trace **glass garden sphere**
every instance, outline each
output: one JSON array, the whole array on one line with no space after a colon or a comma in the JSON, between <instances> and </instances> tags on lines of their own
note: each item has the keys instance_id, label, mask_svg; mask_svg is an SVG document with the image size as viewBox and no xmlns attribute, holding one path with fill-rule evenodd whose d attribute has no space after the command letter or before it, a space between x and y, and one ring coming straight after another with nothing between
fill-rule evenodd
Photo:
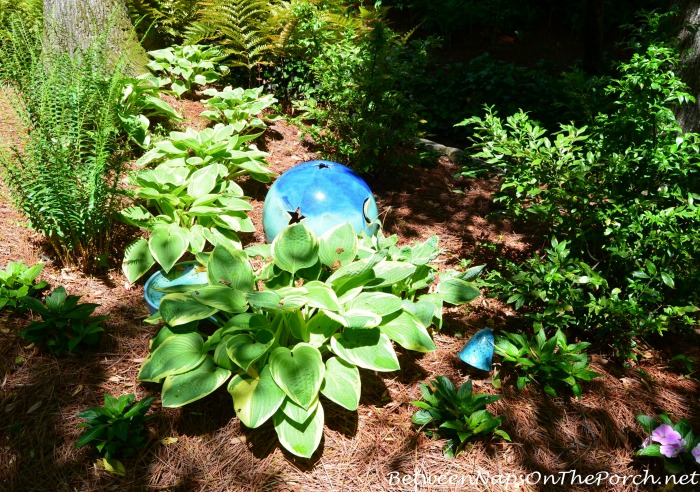
<instances>
[{"instance_id":1,"label":"glass garden sphere","mask_svg":"<svg viewBox=\"0 0 700 492\"><path fill-rule=\"evenodd\" d=\"M349 222L358 234L364 231L371 235L378 226L369 224L378 217L378 209L371 191L365 182L353 171L345 166L331 161L316 160L299 164L285 172L273 183L265 199L263 209L263 226L267 242L272 242L279 232L290 224L302 222L318 236L339 224Z\"/></svg>"}]
</instances>

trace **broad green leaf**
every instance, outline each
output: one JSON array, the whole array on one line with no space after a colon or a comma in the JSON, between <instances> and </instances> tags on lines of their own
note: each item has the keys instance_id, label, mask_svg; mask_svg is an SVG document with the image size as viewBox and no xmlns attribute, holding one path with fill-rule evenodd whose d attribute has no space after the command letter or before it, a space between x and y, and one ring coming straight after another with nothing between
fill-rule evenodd
<instances>
[{"instance_id":1,"label":"broad green leaf","mask_svg":"<svg viewBox=\"0 0 700 492\"><path fill-rule=\"evenodd\" d=\"M346 328L342 334L336 334L330 339L332 352L347 362L367 369L386 372L398 370L400 366L390 339L377 328L367 329L354 329Z\"/></svg>"},{"instance_id":2,"label":"broad green leaf","mask_svg":"<svg viewBox=\"0 0 700 492\"><path fill-rule=\"evenodd\" d=\"M318 348L322 346L336 331L341 328L342 324L327 316L324 311L319 311L306 323L305 332L308 336L308 340L304 340L309 343L309 344Z\"/></svg>"},{"instance_id":3,"label":"broad green leaf","mask_svg":"<svg viewBox=\"0 0 700 492\"><path fill-rule=\"evenodd\" d=\"M286 397L279 410L292 421L301 424L305 423L313 414L319 404L318 395L307 409L300 406L288 398Z\"/></svg>"},{"instance_id":4,"label":"broad green leaf","mask_svg":"<svg viewBox=\"0 0 700 492\"><path fill-rule=\"evenodd\" d=\"M257 428L270 418L279 408L285 399L285 394L277 385L272 378L268 364L261 370L258 378L253 378L245 374L235 376L228 385L228 391L232 397L236 414L243 424L250 428Z\"/></svg>"},{"instance_id":5,"label":"broad green leaf","mask_svg":"<svg viewBox=\"0 0 700 492\"><path fill-rule=\"evenodd\" d=\"M161 301L159 308L159 312L165 321L172 326L182 325L194 321L205 319L215 314L218 310L217 308L205 305L198 301L191 294L180 294L176 293L166 295Z\"/></svg>"},{"instance_id":6,"label":"broad green leaf","mask_svg":"<svg viewBox=\"0 0 700 492\"><path fill-rule=\"evenodd\" d=\"M209 282L213 285L222 285L246 292L252 291L255 285L254 274L247 256L243 251L237 250L230 250L221 246L216 246L209 259L207 266Z\"/></svg>"},{"instance_id":7,"label":"broad green leaf","mask_svg":"<svg viewBox=\"0 0 700 492\"><path fill-rule=\"evenodd\" d=\"M332 312L326 309L325 314L345 327L361 329L366 328L373 328L379 325L382 321L382 317L371 311L353 309L347 311L342 314Z\"/></svg>"},{"instance_id":8,"label":"broad green leaf","mask_svg":"<svg viewBox=\"0 0 700 492\"><path fill-rule=\"evenodd\" d=\"M278 347L271 354L269 360L270 370L274 380L290 399L304 408L308 408L316 397L324 377L325 369L320 353L317 348L305 343L299 343L291 350L285 347Z\"/></svg>"},{"instance_id":9,"label":"broad green leaf","mask_svg":"<svg viewBox=\"0 0 700 492\"><path fill-rule=\"evenodd\" d=\"M162 391L162 406L171 408L180 407L209 395L225 383L231 375L231 371L217 366L211 357L207 357L202 364L193 370L188 372L175 375L171 375L165 378Z\"/></svg>"},{"instance_id":10,"label":"broad green leaf","mask_svg":"<svg viewBox=\"0 0 700 492\"><path fill-rule=\"evenodd\" d=\"M298 223L287 227L280 232L275 238L272 244L273 258L274 263L280 268L293 274L302 269L313 266L318 261L318 251L319 247L318 240L313 232L307 228L304 224Z\"/></svg>"},{"instance_id":11,"label":"broad green leaf","mask_svg":"<svg viewBox=\"0 0 700 492\"><path fill-rule=\"evenodd\" d=\"M187 250L189 242L187 230L174 225L169 227L161 227L156 229L152 232L148 242L149 249L153 257L161 266L167 274L175 264Z\"/></svg>"},{"instance_id":12,"label":"broad green leaf","mask_svg":"<svg viewBox=\"0 0 700 492\"><path fill-rule=\"evenodd\" d=\"M403 302L402 299L392 294L379 292L363 292L348 302L344 307L349 310L361 310L370 311L382 317L393 313L402 309Z\"/></svg>"},{"instance_id":13,"label":"broad green leaf","mask_svg":"<svg viewBox=\"0 0 700 492\"><path fill-rule=\"evenodd\" d=\"M246 334L241 334L233 336L227 341L226 346L227 352L232 361L239 365L246 372L252 364L265 355L275 342L274 334L270 331L264 329L259 331L253 336Z\"/></svg>"},{"instance_id":14,"label":"broad green leaf","mask_svg":"<svg viewBox=\"0 0 700 492\"><path fill-rule=\"evenodd\" d=\"M311 281L303 285L307 290L307 296L308 304L310 307L322 309L328 309L334 311L340 311L341 308L336 294L330 286L320 281Z\"/></svg>"},{"instance_id":15,"label":"broad green leaf","mask_svg":"<svg viewBox=\"0 0 700 492\"><path fill-rule=\"evenodd\" d=\"M218 181L219 177L217 165L213 164L199 169L190 176L187 192L190 197L197 198L204 196L212 192Z\"/></svg>"},{"instance_id":16,"label":"broad green leaf","mask_svg":"<svg viewBox=\"0 0 700 492\"><path fill-rule=\"evenodd\" d=\"M247 301L241 291L221 285L209 285L192 291L190 295L199 302L207 306L229 313L242 313L246 311L248 307Z\"/></svg>"},{"instance_id":17,"label":"broad green leaf","mask_svg":"<svg viewBox=\"0 0 700 492\"><path fill-rule=\"evenodd\" d=\"M259 309L279 310L283 308L280 304L282 298L274 291L266 290L264 291L257 291L247 292L245 296L252 308Z\"/></svg>"},{"instance_id":18,"label":"broad green leaf","mask_svg":"<svg viewBox=\"0 0 700 492\"><path fill-rule=\"evenodd\" d=\"M421 321L414 315L405 311L395 314L384 319L379 329L391 339L403 347L407 349L419 352L427 352L435 350L436 348L429 334Z\"/></svg>"},{"instance_id":19,"label":"broad green leaf","mask_svg":"<svg viewBox=\"0 0 700 492\"><path fill-rule=\"evenodd\" d=\"M334 270L351 262L356 257L358 246L357 234L350 223L343 223L325 232L319 239L319 257L324 265Z\"/></svg>"},{"instance_id":20,"label":"broad green leaf","mask_svg":"<svg viewBox=\"0 0 700 492\"><path fill-rule=\"evenodd\" d=\"M438 292L442 297L444 301L454 305L458 305L472 301L481 295L480 291L473 283L465 281L459 278L451 278L439 283Z\"/></svg>"},{"instance_id":21,"label":"broad green leaf","mask_svg":"<svg viewBox=\"0 0 700 492\"><path fill-rule=\"evenodd\" d=\"M122 269L129 282L133 283L146 273L155 264L155 260L152 255L149 248L148 241L144 238L140 238L126 247L124 259L122 265Z\"/></svg>"},{"instance_id":22,"label":"broad green leaf","mask_svg":"<svg viewBox=\"0 0 700 492\"><path fill-rule=\"evenodd\" d=\"M273 416L273 420L278 437L281 445L290 452L298 456L305 458L310 458L318 447L323 435L324 415L323 406L319 403L311 416L302 424L295 422L291 419L283 412L279 409Z\"/></svg>"},{"instance_id":23,"label":"broad green leaf","mask_svg":"<svg viewBox=\"0 0 700 492\"><path fill-rule=\"evenodd\" d=\"M415 271L417 267L408 262L390 261L382 261L375 265L373 268L375 279L368 283L367 286L374 288L380 288L393 285L403 280L412 275Z\"/></svg>"},{"instance_id":24,"label":"broad green leaf","mask_svg":"<svg viewBox=\"0 0 700 492\"><path fill-rule=\"evenodd\" d=\"M139 372L138 379L142 381L158 382L165 377L190 371L202 363L206 356L202 351L203 339L198 333L187 333L169 337L159 345L157 349L146 359Z\"/></svg>"},{"instance_id":25,"label":"broad green leaf","mask_svg":"<svg viewBox=\"0 0 700 492\"><path fill-rule=\"evenodd\" d=\"M326 362L326 368L324 380L320 390L322 394L330 400L347 409L353 411L358 408L361 391L361 382L359 372L356 366L345 361L337 357L331 357Z\"/></svg>"}]
</instances>

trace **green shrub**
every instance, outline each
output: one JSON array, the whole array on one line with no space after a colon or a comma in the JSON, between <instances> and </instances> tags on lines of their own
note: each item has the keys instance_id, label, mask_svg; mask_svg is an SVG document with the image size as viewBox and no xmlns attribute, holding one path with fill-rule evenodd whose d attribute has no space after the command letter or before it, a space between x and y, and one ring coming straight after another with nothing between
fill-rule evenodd
<instances>
[{"instance_id":1,"label":"green shrub","mask_svg":"<svg viewBox=\"0 0 700 492\"><path fill-rule=\"evenodd\" d=\"M210 97L202 102L208 109L199 114L205 118L220 123L233 126L236 133L243 135L252 133L258 130L265 131L266 125L257 115L278 101L270 94L262 94L263 87L252 89L234 88L227 86L221 91L214 89L203 90L204 95Z\"/></svg>"},{"instance_id":2,"label":"green shrub","mask_svg":"<svg viewBox=\"0 0 700 492\"><path fill-rule=\"evenodd\" d=\"M90 316L99 305L92 303L77 304L81 296L68 295L63 287L58 287L50 294L46 296L45 303L31 297L25 297L20 300L31 310L41 316L42 320L33 322L27 327L20 331L20 335L27 341L47 347L54 355L59 355L65 352L72 353L78 353L81 345L96 345L99 341L99 334L104 331L100 324L108 317L104 316Z\"/></svg>"},{"instance_id":3,"label":"green shrub","mask_svg":"<svg viewBox=\"0 0 700 492\"><path fill-rule=\"evenodd\" d=\"M429 384L421 383L420 388L424 401L414 401L410 403L420 408L412 417L412 422L423 427L428 427L425 431L429 437L443 437L448 439L443 448L445 456L454 457L460 454L469 439L481 437L491 434L495 434L510 442L509 434L499 428L503 421L503 417L496 417L487 410L486 406L502 398L501 396L478 394L472 394L472 382L468 379L457 391L449 379L443 376L438 376Z\"/></svg>"},{"instance_id":4,"label":"green shrub","mask_svg":"<svg viewBox=\"0 0 700 492\"><path fill-rule=\"evenodd\" d=\"M43 269L44 264L38 264L30 267L22 264L22 260L18 262L9 262L5 269L0 271L0 312L4 309L19 311L23 310L24 306L21 299L26 296L31 296L45 288L48 284L44 281L34 282Z\"/></svg>"},{"instance_id":5,"label":"green shrub","mask_svg":"<svg viewBox=\"0 0 700 492\"><path fill-rule=\"evenodd\" d=\"M361 394L359 367L383 373L400 369L393 342L408 350L424 352L436 349L427 328L441 319L443 301L463 304L479 296L479 289L455 273L433 293L424 293L434 272L428 265L437 250L436 238L411 246L396 248L396 238L358 237L350 224L342 224L318 238L301 222L282 230L271 245L251 246L245 252L220 242L211 253L197 256L206 265L209 284L167 294L162 300L158 315L167 322L152 341L148 358L144 362L138 376L141 381L163 382L162 399L165 407L178 407L203 398L227 382L236 413L244 425L255 429L271 418L282 446L292 453L307 458L317 449L323 434L324 412L320 395L350 411L357 410ZM198 320L214 319L219 328L209 337L197 330ZM262 266L252 258L263 256Z\"/></svg>"},{"instance_id":6,"label":"green shrub","mask_svg":"<svg viewBox=\"0 0 700 492\"><path fill-rule=\"evenodd\" d=\"M203 86L218 81L229 72L229 67L218 63L226 57L217 47L202 45L187 45L185 46L172 46L164 49L149 51L148 55L153 59L147 65L150 70L156 74L162 73L171 79L171 91L179 98L192 92L195 86Z\"/></svg>"},{"instance_id":7,"label":"green shrub","mask_svg":"<svg viewBox=\"0 0 700 492\"><path fill-rule=\"evenodd\" d=\"M117 398L105 393L104 398L105 404L101 407L93 407L80 412L77 416L87 421L77 425L85 429L76 442L75 447L88 445L95 447L99 454L104 457L105 468L119 474L124 474L125 470L123 464L116 458L130 457L134 455L146 444L145 427L145 421L155 415L145 416L155 399L151 396L137 402L134 394L126 394Z\"/></svg>"},{"instance_id":8,"label":"green shrub","mask_svg":"<svg viewBox=\"0 0 700 492\"><path fill-rule=\"evenodd\" d=\"M117 114L121 93L122 66L111 61L105 37L96 40L81 53L71 54L42 50L42 34L32 35L18 23L14 23L11 43L0 48L0 78L8 81L9 85L1 89L22 120L27 135L22 148L0 149L0 172L14 202L26 215L32 228L47 238L63 265L82 264L85 268L103 262L109 249L110 235L114 212L118 205L115 192L122 173L123 153L119 152L120 124Z\"/></svg>"}]
</instances>

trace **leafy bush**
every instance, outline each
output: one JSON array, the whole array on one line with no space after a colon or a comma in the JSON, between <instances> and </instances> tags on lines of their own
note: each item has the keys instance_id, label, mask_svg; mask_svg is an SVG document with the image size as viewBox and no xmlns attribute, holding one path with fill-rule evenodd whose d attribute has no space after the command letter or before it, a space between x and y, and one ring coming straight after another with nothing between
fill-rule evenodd
<instances>
[{"instance_id":1,"label":"leafy bush","mask_svg":"<svg viewBox=\"0 0 700 492\"><path fill-rule=\"evenodd\" d=\"M494 352L503 357L502 366L512 366L517 375L517 386L520 391L531 382L537 382L547 394L553 397L557 396L557 389L568 386L577 398L581 398L581 390L580 381L588 381L601 375L588 369L588 358L585 350L590 344L586 342L568 344L565 336L559 329L552 337L548 339L543 328L536 326L536 334L532 339L519 334L505 332L503 337L497 338ZM502 375L500 371L494 378L495 384L500 384Z\"/></svg>"},{"instance_id":2,"label":"leafy bush","mask_svg":"<svg viewBox=\"0 0 700 492\"><path fill-rule=\"evenodd\" d=\"M486 406L502 398L501 396L479 394L473 395L472 390L472 383L469 379L456 391L451 381L443 376L437 376L434 380L430 381L430 385L422 383L420 387L424 401L414 401L410 403L420 408L412 417L412 422L423 427L430 426L425 432L430 437L446 437L448 440L443 449L445 456L454 457L460 454L468 440L475 437L480 437L490 434L496 434L510 442L510 438L507 433L499 428L503 421L503 417L496 417L487 410Z\"/></svg>"},{"instance_id":3,"label":"leafy bush","mask_svg":"<svg viewBox=\"0 0 700 492\"><path fill-rule=\"evenodd\" d=\"M87 421L77 425L86 429L79 437L74 447L89 445L94 446L100 455L104 456L105 468L120 474L124 474L124 465L116 458L123 457L129 457L135 455L146 443L145 429L144 422L155 415L145 416L155 399L151 396L136 402L134 394L126 394L116 398L109 394L105 394L103 407L92 407L79 413L78 417Z\"/></svg>"},{"instance_id":4,"label":"leafy bush","mask_svg":"<svg viewBox=\"0 0 700 492\"><path fill-rule=\"evenodd\" d=\"M14 201L29 219L31 227L46 237L64 265L79 264L88 267L103 260L108 252L113 215L117 205L115 190L122 174L123 153L119 153L120 127L117 111L121 94L122 65L115 66L104 35L80 53L71 54L42 49L42 34L31 35L19 23L13 23L13 36L9 45L0 46L0 78L11 84L1 89L21 118L27 134L23 147L0 151L0 171Z\"/></svg>"},{"instance_id":5,"label":"leafy bush","mask_svg":"<svg viewBox=\"0 0 700 492\"><path fill-rule=\"evenodd\" d=\"M551 136L521 112L502 120L489 110L484 118L473 117L462 123L474 125L476 155L502 173L503 181L495 199L509 215L536 223L539 230L551 238L566 238L567 260L563 270L596 282L592 285L572 286L571 282L557 280L550 290L555 296L541 295L540 273L553 267L561 273L561 260L535 258L520 268L522 275L511 268L510 278L496 289L503 295L512 285L533 310L541 313L551 308L550 301L557 298L574 309L561 326L588 318L590 332L616 333L615 350L624 357L633 357L634 337L695 325L699 292L693 287L700 279L700 208L696 205L698 184L700 137L692 133L682 134L674 119L673 107L691 100L673 70L679 60L670 48L651 45L644 53L635 53L629 63L620 64L620 76L612 80L606 91L616 98L615 110L609 114L599 114L591 128L562 125L561 131Z\"/></svg>"},{"instance_id":6,"label":"leafy bush","mask_svg":"<svg viewBox=\"0 0 700 492\"><path fill-rule=\"evenodd\" d=\"M665 471L671 473L684 473L688 467L700 463L700 437L694 434L688 422L683 418L674 425L668 415L661 413L658 420L648 416L640 414L635 417L644 430L650 435L644 441L641 448L636 454L642 456L663 457Z\"/></svg>"},{"instance_id":7,"label":"leafy bush","mask_svg":"<svg viewBox=\"0 0 700 492\"><path fill-rule=\"evenodd\" d=\"M108 317L104 316L91 317L92 312L100 305L92 303L77 304L81 296L68 295L63 287L58 287L51 294L47 295L44 303L32 297L25 297L20 300L31 310L41 316L42 320L33 322L27 327L20 331L20 335L25 339L30 342L47 347L53 354L59 355L65 352L72 353L78 353L81 345L96 345L99 340L99 334L104 331L100 324Z\"/></svg>"},{"instance_id":8,"label":"leafy bush","mask_svg":"<svg viewBox=\"0 0 700 492\"><path fill-rule=\"evenodd\" d=\"M441 318L443 301L459 303L478 297L479 289L455 274L433 294L420 294L434 274L428 264L437 250L436 238L410 247L396 248L396 238L364 237L359 239L350 224L342 224L318 238L301 222L285 228L270 245L253 246L242 252L221 242L211 253L197 256L206 263L209 285L178 289L162 298L159 314L167 323L152 341L150 355L143 363L138 378L143 381L163 382L162 399L165 407L178 407L204 397L227 382L238 418L248 427L255 428L272 418L281 445L294 454L309 458L317 448L323 435L324 412L318 394L351 411L358 408L361 393L359 367L384 372L400 369L392 341L409 350L425 352L435 349L427 328ZM197 330L197 321L214 318L219 328L209 337ZM255 271L253 257L263 256L263 265Z\"/></svg>"},{"instance_id":9,"label":"leafy bush","mask_svg":"<svg viewBox=\"0 0 700 492\"><path fill-rule=\"evenodd\" d=\"M7 309L18 311L24 308L22 298L26 296L31 296L45 288L48 284L44 281L34 282L43 269L44 264L38 264L30 267L22 264L22 260L18 262L9 262L5 269L0 271L0 311Z\"/></svg>"},{"instance_id":10,"label":"leafy bush","mask_svg":"<svg viewBox=\"0 0 700 492\"><path fill-rule=\"evenodd\" d=\"M195 85L203 86L217 81L227 74L230 69L226 66L218 63L226 57L218 48L204 45L187 45L185 46L172 46L164 49L149 51L148 55L153 58L147 65L150 70L157 74L163 73L172 80L171 87L172 92L179 98L190 93Z\"/></svg>"},{"instance_id":11,"label":"leafy bush","mask_svg":"<svg viewBox=\"0 0 700 492\"><path fill-rule=\"evenodd\" d=\"M265 130L266 125L258 116L262 111L278 101L270 94L262 95L263 87L252 89L234 88L227 86L221 91L214 89L206 89L203 94L211 97L203 101L208 110L203 111L199 116L221 123L233 126L235 133L244 135L256 130Z\"/></svg>"}]
</instances>

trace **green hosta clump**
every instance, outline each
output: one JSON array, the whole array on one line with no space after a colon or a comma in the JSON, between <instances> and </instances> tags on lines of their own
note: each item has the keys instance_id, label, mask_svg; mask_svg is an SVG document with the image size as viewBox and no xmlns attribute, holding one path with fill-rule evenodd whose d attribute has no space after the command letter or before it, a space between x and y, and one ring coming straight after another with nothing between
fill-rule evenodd
<instances>
[{"instance_id":1,"label":"green hosta clump","mask_svg":"<svg viewBox=\"0 0 700 492\"><path fill-rule=\"evenodd\" d=\"M248 143L262 133L247 135L238 134L233 125L218 124L213 127L198 131L189 128L184 132L171 132L169 139L155 143L152 149L141 157L137 162L137 166L145 166L152 163L164 163L170 166L187 166L198 168L214 163L224 164L230 171L229 178L232 179L246 175L264 183L269 182L275 175L266 168L267 164L265 160L266 153L258 150Z\"/></svg>"},{"instance_id":2,"label":"green hosta clump","mask_svg":"<svg viewBox=\"0 0 700 492\"><path fill-rule=\"evenodd\" d=\"M150 134L149 130L151 119L155 118L181 120L182 116L167 103L160 98L159 94L170 91L165 90L164 86L170 83L170 79L146 75L137 77L128 77L124 79L121 99L118 108L118 116L122 123L124 129L132 141L144 149L150 146Z\"/></svg>"},{"instance_id":3,"label":"green hosta clump","mask_svg":"<svg viewBox=\"0 0 700 492\"><path fill-rule=\"evenodd\" d=\"M258 116L262 111L269 107L277 101L272 94L262 94L263 87L250 89L234 88L227 86L221 92L213 88L204 90L203 94L211 98L204 100L204 105L209 109L202 112L199 116L221 123L232 125L238 134L245 134L252 133L258 130L264 131L266 127L265 123Z\"/></svg>"},{"instance_id":4,"label":"green hosta clump","mask_svg":"<svg viewBox=\"0 0 700 492\"><path fill-rule=\"evenodd\" d=\"M163 73L172 79L171 90L179 98L192 91L194 85L203 86L217 81L227 74L230 69L226 66L218 63L227 56L216 48L204 45L188 45L184 46L174 46L163 49L148 52L149 56L153 58L147 65L149 69L155 73Z\"/></svg>"},{"instance_id":5,"label":"green hosta clump","mask_svg":"<svg viewBox=\"0 0 700 492\"><path fill-rule=\"evenodd\" d=\"M529 338L519 334L505 332L504 336L497 339L495 345L495 353L503 357L502 366L511 366L517 375L517 386L520 391L529 383L535 382L541 385L545 393L553 397L557 396L557 389L564 387L569 387L575 396L580 399L582 390L580 385L580 381L589 381L602 375L588 368L588 357L585 350L590 344L586 342L568 344L565 336L559 329L551 338L547 338L543 328L537 327L536 336ZM501 374L499 371L494 378L494 385L500 385Z\"/></svg>"},{"instance_id":6,"label":"green hosta clump","mask_svg":"<svg viewBox=\"0 0 700 492\"><path fill-rule=\"evenodd\" d=\"M13 310L21 310L24 306L22 298L26 296L30 296L46 287L47 283L43 281L34 282L43 268L43 264L39 264L32 266L23 265L22 261L17 262L9 262L4 270L0 270L0 312L4 309Z\"/></svg>"},{"instance_id":7,"label":"green hosta clump","mask_svg":"<svg viewBox=\"0 0 700 492\"><path fill-rule=\"evenodd\" d=\"M38 345L44 346L57 355L64 353L78 353L81 345L97 345L100 333L104 331L100 324L108 317L104 316L90 316L99 305L92 303L77 304L81 296L68 295L63 287L58 287L50 294L46 296L45 303L31 297L25 297L20 300L30 309L41 316L42 320L33 322L26 328L20 331L20 335L25 339Z\"/></svg>"},{"instance_id":8,"label":"green hosta clump","mask_svg":"<svg viewBox=\"0 0 700 492\"><path fill-rule=\"evenodd\" d=\"M135 188L132 196L142 202L121 211L121 220L150 232L149 239L139 238L126 248L122 268L128 280L134 282L146 273L157 262L167 273L187 251L196 254L204 250L207 243L215 245L222 241L241 248L237 232L254 232L254 227L247 213L252 207L239 185L225 178L230 174L223 164L212 163L198 169L190 166L165 163L153 169L143 170L131 176L131 180Z\"/></svg>"},{"instance_id":9,"label":"green hosta clump","mask_svg":"<svg viewBox=\"0 0 700 492\"><path fill-rule=\"evenodd\" d=\"M429 384L422 383L420 388L424 401L413 401L412 404L421 409L412 416L412 423L428 428L424 431L430 437L444 437L449 439L443 448L443 453L449 457L454 457L460 453L469 439L494 434L510 441L509 435L499 428L503 421L503 417L496 417L487 410L486 406L502 398L501 396L478 394L473 394L472 382L468 380L457 390L449 379L443 376L438 376Z\"/></svg>"},{"instance_id":10,"label":"green hosta clump","mask_svg":"<svg viewBox=\"0 0 700 492\"><path fill-rule=\"evenodd\" d=\"M77 426L85 429L74 446L78 447L88 445L94 446L100 455L104 457L105 468L118 474L124 474L125 470L123 464L116 458L133 456L146 444L145 427L145 420L155 415L145 416L154 400L152 396L136 402L134 394L127 394L116 398L109 394L104 394L105 404L101 407L93 407L79 413L78 417L86 421Z\"/></svg>"},{"instance_id":11,"label":"green hosta clump","mask_svg":"<svg viewBox=\"0 0 700 492\"><path fill-rule=\"evenodd\" d=\"M209 284L164 296L158 314L168 323L151 342L150 353L139 373L140 381L163 382L162 399L165 407L178 407L204 397L227 382L237 416L247 426L255 429L271 418L282 446L297 456L310 457L318 447L323 434L324 412L319 395L349 410L357 410L361 394L359 368L387 372L400 369L393 342L408 350L426 352L436 349L427 328L440 318L443 301L469 301L480 294L473 284L465 281L461 295L454 285L437 294L420 294L412 288L423 285L433 276L432 268L420 269L438 248L435 240L394 251L404 257L390 256L394 241L376 237L359 239L350 224L339 225L319 238L301 222L284 229L270 245L254 246L244 251L219 243L210 254L197 256L206 262ZM220 327L209 337L197 329L197 321L213 317ZM264 265L256 271L251 260L262 255ZM386 248L372 247L381 241Z\"/></svg>"}]
</instances>

